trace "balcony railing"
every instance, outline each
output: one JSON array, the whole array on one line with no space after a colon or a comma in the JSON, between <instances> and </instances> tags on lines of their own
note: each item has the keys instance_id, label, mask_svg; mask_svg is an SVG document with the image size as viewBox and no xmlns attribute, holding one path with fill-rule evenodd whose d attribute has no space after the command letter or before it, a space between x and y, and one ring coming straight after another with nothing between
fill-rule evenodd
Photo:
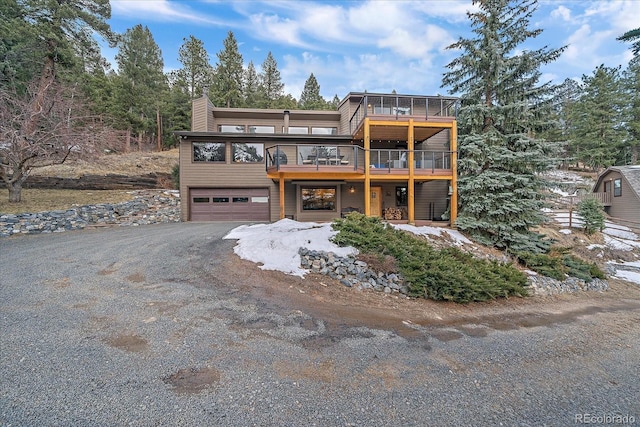
<instances>
[{"instance_id":1,"label":"balcony railing","mask_svg":"<svg viewBox=\"0 0 640 427\"><path fill-rule=\"evenodd\" d=\"M401 150L383 149L381 150L371 150L370 161L370 169L382 170L387 169L390 173L392 169L408 169L408 150ZM414 150L414 169L419 170L429 170L433 173L436 169L441 170L447 170L451 169L451 151L438 151Z\"/></svg>"},{"instance_id":2,"label":"balcony railing","mask_svg":"<svg viewBox=\"0 0 640 427\"><path fill-rule=\"evenodd\" d=\"M456 117L459 106L459 99L452 97L435 96L431 97L427 96L374 95L364 95L356 108L350 120L350 130L352 134L356 131L363 119L368 116L384 116L393 117L397 119L401 117L415 117L425 119L436 116L445 117Z\"/></svg>"},{"instance_id":3,"label":"balcony railing","mask_svg":"<svg viewBox=\"0 0 640 427\"><path fill-rule=\"evenodd\" d=\"M348 169L357 170L359 165L363 168L364 151L361 147L350 145L276 145L266 149L267 156L266 163L267 170L274 167L278 170L285 168L304 166L306 171L314 168L317 170L325 169L329 167L339 167L343 169Z\"/></svg>"},{"instance_id":4,"label":"balcony railing","mask_svg":"<svg viewBox=\"0 0 640 427\"><path fill-rule=\"evenodd\" d=\"M596 193L590 193L586 196L590 196L596 198L603 206L607 207L612 205L612 192L598 192Z\"/></svg>"},{"instance_id":5,"label":"balcony railing","mask_svg":"<svg viewBox=\"0 0 640 427\"><path fill-rule=\"evenodd\" d=\"M310 171L335 171L337 167L342 171L352 170L364 174L365 162L365 151L362 147L351 145L276 145L266 149L266 169L286 170L299 172ZM370 149L369 167L374 174L392 173L407 174L409 168L408 163L409 151L405 149ZM425 173L433 173L437 170L451 170L451 151L414 150L414 169L416 174Z\"/></svg>"}]
</instances>

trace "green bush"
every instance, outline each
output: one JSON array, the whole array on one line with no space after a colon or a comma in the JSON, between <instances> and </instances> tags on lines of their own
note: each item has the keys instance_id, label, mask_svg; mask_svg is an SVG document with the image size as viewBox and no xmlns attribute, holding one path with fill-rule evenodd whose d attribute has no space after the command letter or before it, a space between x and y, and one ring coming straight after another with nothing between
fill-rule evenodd
<instances>
[{"instance_id":1,"label":"green bush","mask_svg":"<svg viewBox=\"0 0 640 427\"><path fill-rule=\"evenodd\" d=\"M605 214L602 203L594 197L587 197L578 204L578 213L582 218L584 222L584 230L586 234L590 235L598 231L602 231L604 227Z\"/></svg>"},{"instance_id":2,"label":"green bush","mask_svg":"<svg viewBox=\"0 0 640 427\"><path fill-rule=\"evenodd\" d=\"M526 276L512 265L491 261L476 259L471 255L453 247L440 250L433 248L424 239L403 231L395 229L383 223L379 218L366 216L353 211L344 219L335 220L332 227L339 232L333 239L336 244L344 246L352 246L364 253L385 257L390 256L395 257L400 272L408 283L409 294L412 296L466 303L473 301L485 301L501 297L526 295Z\"/></svg>"},{"instance_id":3,"label":"green bush","mask_svg":"<svg viewBox=\"0 0 640 427\"><path fill-rule=\"evenodd\" d=\"M180 171L179 164L175 164L171 171L171 178L173 182L176 189L180 189Z\"/></svg>"},{"instance_id":4,"label":"green bush","mask_svg":"<svg viewBox=\"0 0 640 427\"><path fill-rule=\"evenodd\" d=\"M575 277L589 282L595 278L602 279L606 277L603 271L594 263L588 263L572 255L568 255L568 248L553 248L548 254L518 253L517 258L520 264L542 275L559 280L563 280L568 276Z\"/></svg>"}]
</instances>

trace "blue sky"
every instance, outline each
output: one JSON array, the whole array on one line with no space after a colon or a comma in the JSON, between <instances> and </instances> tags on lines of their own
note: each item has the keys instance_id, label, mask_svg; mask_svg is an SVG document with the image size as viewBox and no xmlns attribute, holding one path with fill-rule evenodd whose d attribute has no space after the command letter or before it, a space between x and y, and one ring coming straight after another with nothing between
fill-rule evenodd
<instances>
[{"instance_id":1,"label":"blue sky","mask_svg":"<svg viewBox=\"0 0 640 427\"><path fill-rule=\"evenodd\" d=\"M448 93L440 84L446 65L457 56L456 52L444 48L461 37L468 37L471 33L466 11L472 8L471 1L432 0L414 1L312 1L278 0L272 1L250 0L111 0L112 16L109 22L113 30L121 33L138 24L148 27L162 51L166 71L179 68L178 49L190 35L202 40L214 67L228 30L234 33L246 66L251 60L258 70L270 50L276 60L287 92L298 98L307 78L312 72L319 82L322 96L330 100L336 93L341 100L349 91L390 92L431 95ZM532 27L545 29L542 34L525 47L532 48L569 46L559 60L542 68L544 81L562 82L566 78L579 78L584 74L591 74L598 65L626 67L632 55L628 44L617 41L616 37L640 25L640 0L583 1L573 0L541 0L531 23ZM115 50L104 49L102 54L114 65Z\"/></svg>"}]
</instances>

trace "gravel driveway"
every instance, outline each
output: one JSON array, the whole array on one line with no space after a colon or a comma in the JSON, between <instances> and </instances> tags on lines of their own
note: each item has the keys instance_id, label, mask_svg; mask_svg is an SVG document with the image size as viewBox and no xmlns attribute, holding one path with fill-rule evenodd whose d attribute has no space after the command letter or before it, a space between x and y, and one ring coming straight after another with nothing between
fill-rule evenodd
<instances>
[{"instance_id":1,"label":"gravel driveway","mask_svg":"<svg viewBox=\"0 0 640 427\"><path fill-rule=\"evenodd\" d=\"M262 271L232 256L233 241L220 240L235 224L182 223L130 228L117 228L0 239L0 425L5 426L396 426L573 425L585 421L595 425L627 420L640 425L640 300L639 296L581 300L580 310L519 315L523 304L499 304L500 315L474 318L474 310L490 310L493 305L451 306L451 310L465 315L458 320L440 324L430 307L446 311L448 306L411 301L411 310L436 319L430 324L368 318L362 307L351 310L347 299L340 310L324 310L325 289L334 284L307 281ZM353 300L367 297L344 289ZM402 303L395 311L402 319Z\"/></svg>"}]
</instances>

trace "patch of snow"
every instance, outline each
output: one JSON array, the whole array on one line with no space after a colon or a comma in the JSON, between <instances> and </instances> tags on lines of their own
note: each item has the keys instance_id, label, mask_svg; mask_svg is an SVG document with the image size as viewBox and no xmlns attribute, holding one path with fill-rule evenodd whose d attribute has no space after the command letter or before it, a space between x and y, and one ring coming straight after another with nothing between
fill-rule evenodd
<instances>
[{"instance_id":1,"label":"patch of snow","mask_svg":"<svg viewBox=\"0 0 640 427\"><path fill-rule=\"evenodd\" d=\"M592 244L587 246L587 249L591 250L596 249L604 248L606 247L605 245L597 244Z\"/></svg>"},{"instance_id":2,"label":"patch of snow","mask_svg":"<svg viewBox=\"0 0 640 427\"><path fill-rule=\"evenodd\" d=\"M602 237L604 237L605 245L611 248L625 251L629 251L633 250L636 245L640 248L640 242L635 242L627 240L615 238L606 234Z\"/></svg>"},{"instance_id":3,"label":"patch of snow","mask_svg":"<svg viewBox=\"0 0 640 427\"><path fill-rule=\"evenodd\" d=\"M566 235L572 234L572 231L569 229L560 229L559 232Z\"/></svg>"},{"instance_id":4,"label":"patch of snow","mask_svg":"<svg viewBox=\"0 0 640 427\"><path fill-rule=\"evenodd\" d=\"M638 284L640 284L640 273L636 272L629 271L623 270L617 270L615 277L624 280Z\"/></svg>"},{"instance_id":5,"label":"patch of snow","mask_svg":"<svg viewBox=\"0 0 640 427\"><path fill-rule=\"evenodd\" d=\"M575 191L572 193L571 194L558 188L550 188L550 191L553 193L564 197L575 196L577 195L577 191Z\"/></svg>"},{"instance_id":6,"label":"patch of snow","mask_svg":"<svg viewBox=\"0 0 640 427\"><path fill-rule=\"evenodd\" d=\"M617 226L613 227L610 225L605 227L604 231L602 232L613 237L618 237L622 239L631 240L640 240L639 236L626 227L621 226Z\"/></svg>"},{"instance_id":7,"label":"patch of snow","mask_svg":"<svg viewBox=\"0 0 640 427\"><path fill-rule=\"evenodd\" d=\"M329 241L338 232L331 229L331 223L324 223L300 222L284 219L274 223L266 224L244 225L231 230L223 239L238 239L234 251L240 258L263 264L259 268L266 270L277 270L292 275L303 277L308 271L300 267L300 257L297 250L302 247L314 250L332 252L339 256L345 256L357 253L356 249L352 247L340 247Z\"/></svg>"},{"instance_id":8,"label":"patch of snow","mask_svg":"<svg viewBox=\"0 0 640 427\"><path fill-rule=\"evenodd\" d=\"M453 241L455 245L460 246L467 244L473 244L473 242L456 230L447 229L440 227L423 226L419 227L407 224L391 224L394 228L410 232L417 235L427 236L429 235L438 236L442 236L443 233L447 234L449 238Z\"/></svg>"}]
</instances>

